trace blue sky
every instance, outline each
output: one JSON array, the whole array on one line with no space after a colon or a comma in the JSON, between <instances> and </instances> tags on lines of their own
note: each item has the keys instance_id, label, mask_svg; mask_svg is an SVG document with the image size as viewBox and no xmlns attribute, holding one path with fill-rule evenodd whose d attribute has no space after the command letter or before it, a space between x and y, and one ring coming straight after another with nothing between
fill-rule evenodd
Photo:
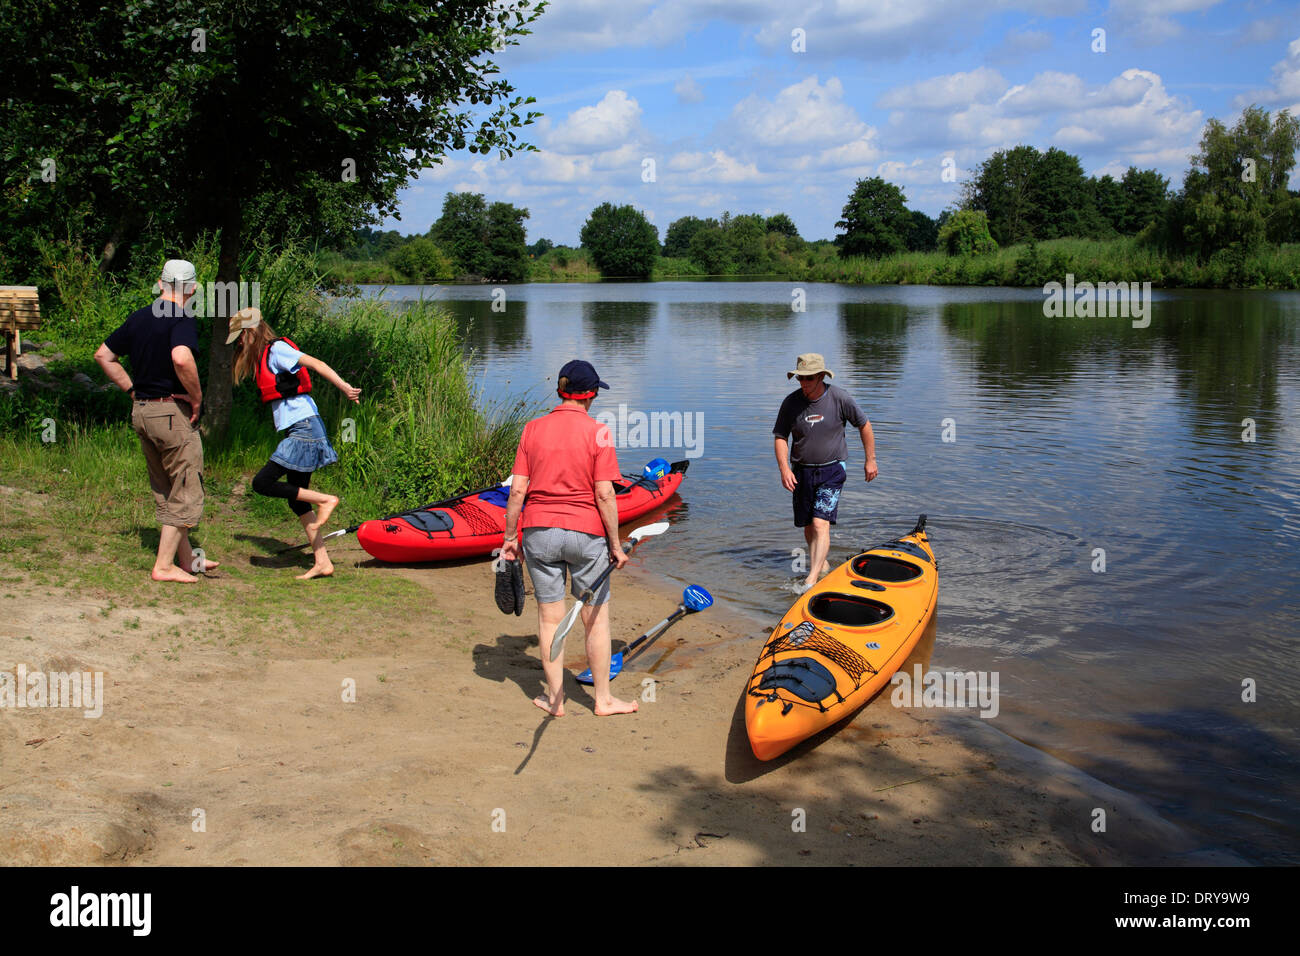
<instances>
[{"instance_id":1,"label":"blue sky","mask_svg":"<svg viewBox=\"0 0 1300 956\"><path fill-rule=\"evenodd\" d=\"M406 233L424 232L438 216L446 191L472 191L529 208L528 236L573 245L590 210L604 201L637 206L664 232L679 216L786 212L806 239L831 238L845 200L860 177L881 176L903 188L910 206L934 215L957 200L961 180L994 151L1025 143L1044 149L1054 145L1080 156L1087 174L1121 174L1129 165L1157 169L1179 185L1209 117L1231 122L1245 104L1300 113L1300 3L1275 0L1108 0L1001 0L989 3L934 0L554 0L527 38L496 56L503 74L546 115L524 134L541 152L502 160L462 152L423 172L401 195L401 220L385 224ZM1104 30L1105 52L1093 51L1097 29ZM653 182L643 182L648 159L653 162Z\"/></svg>"}]
</instances>

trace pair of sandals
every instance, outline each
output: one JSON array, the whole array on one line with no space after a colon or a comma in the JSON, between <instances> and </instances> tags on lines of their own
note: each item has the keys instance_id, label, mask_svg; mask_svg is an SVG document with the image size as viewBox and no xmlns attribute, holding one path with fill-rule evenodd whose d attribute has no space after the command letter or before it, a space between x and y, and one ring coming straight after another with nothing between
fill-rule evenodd
<instances>
[{"instance_id":1,"label":"pair of sandals","mask_svg":"<svg viewBox=\"0 0 1300 956\"><path fill-rule=\"evenodd\" d=\"M498 559L496 563L496 577L494 594L496 604L502 613L522 616L525 600L525 595L522 565L520 561Z\"/></svg>"}]
</instances>

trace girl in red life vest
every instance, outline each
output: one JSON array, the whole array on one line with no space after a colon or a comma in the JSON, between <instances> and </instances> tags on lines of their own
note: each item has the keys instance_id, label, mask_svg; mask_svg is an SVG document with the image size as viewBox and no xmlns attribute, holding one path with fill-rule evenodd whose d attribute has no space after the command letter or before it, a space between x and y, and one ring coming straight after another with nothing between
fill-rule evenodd
<instances>
[{"instance_id":1,"label":"girl in red life vest","mask_svg":"<svg viewBox=\"0 0 1300 956\"><path fill-rule=\"evenodd\" d=\"M312 372L332 383L350 400L358 403L361 390L348 384L325 363L299 351L289 339L278 338L256 308L246 308L231 316L227 344L237 343L232 375L236 384L252 374L262 401L270 403L275 427L284 437L268 462L253 479L253 489L263 496L284 498L303 525L314 554L314 566L298 578L302 580L332 575L334 568L319 535L340 499L308 488L312 471L338 460L310 393Z\"/></svg>"}]
</instances>

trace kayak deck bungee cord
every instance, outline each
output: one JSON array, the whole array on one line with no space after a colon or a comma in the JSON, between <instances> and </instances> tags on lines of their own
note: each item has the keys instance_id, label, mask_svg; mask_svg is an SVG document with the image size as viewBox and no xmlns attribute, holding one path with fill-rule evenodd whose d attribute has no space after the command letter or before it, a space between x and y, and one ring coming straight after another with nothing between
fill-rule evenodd
<instances>
[{"instance_id":1,"label":"kayak deck bungee cord","mask_svg":"<svg viewBox=\"0 0 1300 956\"><path fill-rule=\"evenodd\" d=\"M488 555L503 544L508 486L502 485L482 492L473 492L433 508L419 509L397 516L363 522L356 530L357 539L366 552L378 560L397 563L428 562ZM620 525L637 518L664 503L676 493L689 465L689 460L672 463L669 472L658 478L628 475L614 485Z\"/></svg>"}]
</instances>

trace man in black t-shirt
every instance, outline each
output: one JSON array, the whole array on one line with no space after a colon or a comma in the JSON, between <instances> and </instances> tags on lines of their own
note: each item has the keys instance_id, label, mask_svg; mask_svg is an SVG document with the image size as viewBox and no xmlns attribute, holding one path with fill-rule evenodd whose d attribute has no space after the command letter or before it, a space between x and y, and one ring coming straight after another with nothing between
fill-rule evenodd
<instances>
[{"instance_id":1,"label":"man in black t-shirt","mask_svg":"<svg viewBox=\"0 0 1300 956\"><path fill-rule=\"evenodd\" d=\"M111 381L133 397L132 426L140 438L161 531L157 557L151 575L154 580L192 583L198 580L194 575L216 567L219 563L194 554L188 534L202 516L204 497L202 481L203 452L200 434L195 426L201 410L202 394L194 355L198 348L196 318L184 307L197 290L195 267L186 260L167 260L158 284L160 295L152 304L132 313L101 345L94 357ZM120 363L121 355L130 358L131 373Z\"/></svg>"},{"instance_id":2,"label":"man in black t-shirt","mask_svg":"<svg viewBox=\"0 0 1300 956\"><path fill-rule=\"evenodd\" d=\"M783 400L774 428L775 449L784 488L793 493L794 524L804 529L809 551L809 564L805 590L829 570L830 525L836 522L840 494L846 479L847 448L845 425L850 425L859 431L865 454L864 479L870 483L878 474L874 451L874 435L869 421L848 392L823 381L834 376L818 353L799 355L795 371L787 372L787 379L797 376L801 387ZM793 451L787 439L793 434Z\"/></svg>"}]
</instances>

